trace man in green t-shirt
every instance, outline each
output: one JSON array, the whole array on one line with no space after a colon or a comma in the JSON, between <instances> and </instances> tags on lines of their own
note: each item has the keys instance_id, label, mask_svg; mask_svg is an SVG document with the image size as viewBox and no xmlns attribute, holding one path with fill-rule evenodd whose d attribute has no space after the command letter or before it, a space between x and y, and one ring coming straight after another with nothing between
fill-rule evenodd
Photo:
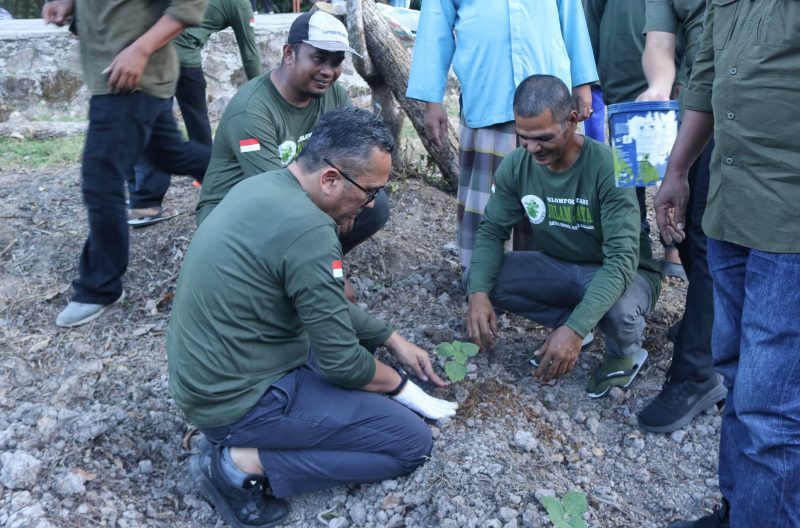
<instances>
[{"instance_id":1,"label":"man in green t-shirt","mask_svg":"<svg viewBox=\"0 0 800 528\"><path fill-rule=\"evenodd\" d=\"M402 374L373 357L370 351L385 345L403 366L412 369L419 378L441 386L445 383L434 373L427 353L345 299L338 226L351 222L361 209L373 207L375 197L388 181L394 142L388 127L370 112L350 107L335 110L323 116L296 162L283 169L253 176L235 187L196 232L183 263L167 335L170 392L187 417L211 441L188 464L194 481L231 526L270 526L288 513L285 502L263 493L267 483L277 497L286 497L346 483L383 481L411 472L429 457L432 442L430 429L414 412L434 420L455 414L457 404L431 397Z\"/></svg>"},{"instance_id":2,"label":"man in green t-shirt","mask_svg":"<svg viewBox=\"0 0 800 528\"><path fill-rule=\"evenodd\" d=\"M503 161L495 175L494 189L487 206L484 220L480 225L468 275L469 306L466 323L469 337L481 346L492 346L498 331L494 306L517 314L554 329L535 354L536 376L548 380L563 376L573 369L583 344L588 343L594 325L604 332L607 356L588 381L587 392L592 399L606 395L612 386L629 387L648 355L641 346L646 314L653 308L660 291L660 272L652 257L649 240L639 227L639 211L634 189L615 187L612 156L609 147L574 132L579 118L570 101L568 88L556 77L537 75L524 79L514 94L515 129L521 145ZM537 241L537 251L503 253L503 246L514 223L527 216Z\"/></svg>"},{"instance_id":3,"label":"man in green t-shirt","mask_svg":"<svg viewBox=\"0 0 800 528\"><path fill-rule=\"evenodd\" d=\"M340 75L345 52L355 53L349 46L346 29L336 18L322 11L315 11L299 16L292 25L283 53L281 65L276 69L245 84L230 101L217 128L210 164L205 176L197 209L197 224L201 224L234 185L253 175L288 166L303 148L320 117L330 110L351 105L346 89L336 83ZM389 209L387 197L383 192L377 197L374 208L364 210L354 221L341 226L343 248L345 253L380 229L388 219Z\"/></svg>"}]
</instances>

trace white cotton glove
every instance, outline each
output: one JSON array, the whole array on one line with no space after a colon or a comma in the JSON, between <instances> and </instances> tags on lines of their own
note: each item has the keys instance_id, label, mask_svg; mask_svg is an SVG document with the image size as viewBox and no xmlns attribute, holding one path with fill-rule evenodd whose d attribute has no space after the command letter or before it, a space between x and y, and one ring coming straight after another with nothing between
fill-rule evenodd
<instances>
[{"instance_id":1,"label":"white cotton glove","mask_svg":"<svg viewBox=\"0 0 800 528\"><path fill-rule=\"evenodd\" d=\"M407 381L401 391L396 395L391 397L396 401L427 418L434 420L454 416L458 407L457 402L451 402L433 397L424 392L421 388L411 381Z\"/></svg>"}]
</instances>

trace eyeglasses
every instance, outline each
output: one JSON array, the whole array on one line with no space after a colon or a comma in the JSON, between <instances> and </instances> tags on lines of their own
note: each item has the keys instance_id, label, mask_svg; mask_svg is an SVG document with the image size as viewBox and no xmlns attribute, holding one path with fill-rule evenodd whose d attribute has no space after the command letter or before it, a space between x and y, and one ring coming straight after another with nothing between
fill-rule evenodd
<instances>
[{"instance_id":1,"label":"eyeglasses","mask_svg":"<svg viewBox=\"0 0 800 528\"><path fill-rule=\"evenodd\" d=\"M342 170L337 167L327 159L323 157L323 161L339 172L341 176L351 183L367 195L367 199L364 205L371 203L377 196L380 192L381 188L371 191L358 184L358 183L345 174Z\"/></svg>"}]
</instances>

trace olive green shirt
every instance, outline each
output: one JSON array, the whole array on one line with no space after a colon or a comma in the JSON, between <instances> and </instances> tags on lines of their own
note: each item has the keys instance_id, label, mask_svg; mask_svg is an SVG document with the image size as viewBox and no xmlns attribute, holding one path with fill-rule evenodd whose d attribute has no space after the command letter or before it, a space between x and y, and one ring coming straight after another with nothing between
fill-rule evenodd
<instances>
[{"instance_id":1,"label":"olive green shirt","mask_svg":"<svg viewBox=\"0 0 800 528\"><path fill-rule=\"evenodd\" d=\"M113 61L118 54L149 30L164 14L188 26L196 26L201 23L208 0L77 0L75 11L80 47L81 60L86 84L92 95L103 95L112 93L108 83L108 74L102 73ZM175 49L170 45L166 45L152 53L148 60L137 89L159 98L166 99L174 95L179 73L179 66Z\"/></svg>"},{"instance_id":2,"label":"olive green shirt","mask_svg":"<svg viewBox=\"0 0 800 528\"><path fill-rule=\"evenodd\" d=\"M236 93L227 106L215 134L210 163L205 175L197 208L196 220L199 225L237 183L253 175L285 167L296 158L322 115L331 110L352 104L346 91L340 84L336 83L328 89L322 97L312 99L306 107L300 108L293 106L284 99L271 80L270 72L248 82Z\"/></svg>"},{"instance_id":3,"label":"olive green shirt","mask_svg":"<svg viewBox=\"0 0 800 528\"><path fill-rule=\"evenodd\" d=\"M522 218L528 218L539 250L545 254L570 263L599 265L598 269L587 288L583 298L564 324L583 337L594 327L624 292L638 270L651 286L651 300L654 307L660 292L661 282L660 270L653 258L649 237L641 229L638 203L633 187L616 187L610 147L585 137L583 148L574 165L562 173L555 173L537 163L524 148L518 148L505 157L495 173L494 191L490 196L476 239L469 270L467 293L492 292L502 263L504 242L509 238L513 226Z\"/></svg>"},{"instance_id":4,"label":"olive green shirt","mask_svg":"<svg viewBox=\"0 0 800 528\"><path fill-rule=\"evenodd\" d=\"M249 0L209 0L207 9L202 23L199 27L186 29L173 42L178 53L180 65L187 68L202 68L202 60L201 51L206 44L211 35L224 30L229 27L233 30L240 52L244 70L248 80L262 74L261 62L256 45L254 27L254 14Z\"/></svg>"},{"instance_id":5,"label":"olive green shirt","mask_svg":"<svg viewBox=\"0 0 800 528\"><path fill-rule=\"evenodd\" d=\"M393 330L390 326L374 318L346 300L341 265L342 253L334 220L314 204L288 168L250 177L234 188L195 233L182 265L167 334L170 392L191 423L199 427L220 427L237 421L251 409L275 381L306 363L310 348L321 373L332 383L349 388L362 388L375 376L375 362L368 350L384 344Z\"/></svg>"},{"instance_id":6,"label":"olive green shirt","mask_svg":"<svg viewBox=\"0 0 800 528\"><path fill-rule=\"evenodd\" d=\"M797 130L800 119L800 30L800 0L711 0L706 20L706 26L685 97L686 109L713 113L715 146L712 156L708 202L703 221L704 230L708 237L767 252L800 253L800 206L800 135Z\"/></svg>"}]
</instances>

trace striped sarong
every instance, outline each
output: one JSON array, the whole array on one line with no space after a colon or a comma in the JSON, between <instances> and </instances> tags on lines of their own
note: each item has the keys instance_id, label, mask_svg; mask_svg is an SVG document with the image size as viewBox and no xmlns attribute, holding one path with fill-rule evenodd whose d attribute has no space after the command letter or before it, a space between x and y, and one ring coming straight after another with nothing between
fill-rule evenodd
<instances>
[{"instance_id":1,"label":"striped sarong","mask_svg":"<svg viewBox=\"0 0 800 528\"><path fill-rule=\"evenodd\" d=\"M457 193L457 243L462 266L465 270L469 264L479 224L483 217L483 212L490 196L494 173L506 155L516 148L517 142L513 121L475 129L468 127L462 117L459 136L459 183ZM526 247L517 243L517 233L515 233L515 249Z\"/></svg>"}]
</instances>

